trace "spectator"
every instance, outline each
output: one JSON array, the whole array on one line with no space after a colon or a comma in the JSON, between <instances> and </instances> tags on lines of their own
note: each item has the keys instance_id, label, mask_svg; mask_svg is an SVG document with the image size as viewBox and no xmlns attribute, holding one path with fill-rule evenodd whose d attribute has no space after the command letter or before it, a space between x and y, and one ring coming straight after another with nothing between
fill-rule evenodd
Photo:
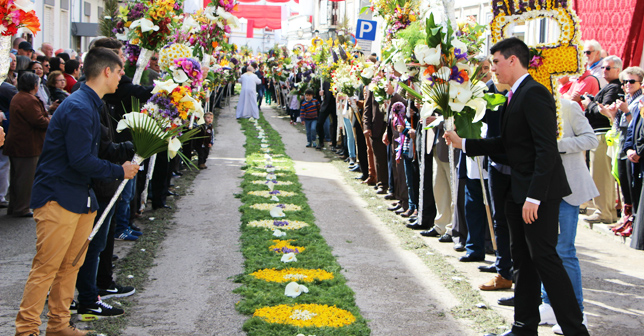
<instances>
[{"instance_id":1,"label":"spectator","mask_svg":"<svg viewBox=\"0 0 644 336\"><path fill-rule=\"evenodd\" d=\"M13 40L11 52L12 54L17 55L17 51L21 42L25 41L25 39L18 37L17 38Z\"/></svg>"},{"instance_id":2,"label":"spectator","mask_svg":"<svg viewBox=\"0 0 644 336\"><path fill-rule=\"evenodd\" d=\"M53 48L52 44L45 42L46 43L42 43L41 48L40 48L44 55L48 58L54 57L53 56Z\"/></svg>"},{"instance_id":3,"label":"spectator","mask_svg":"<svg viewBox=\"0 0 644 336\"><path fill-rule=\"evenodd\" d=\"M59 104L69 96L69 95L64 89L66 82L65 78L62 72L58 71L53 71L48 78L47 85L50 92L50 100Z\"/></svg>"},{"instance_id":4,"label":"spectator","mask_svg":"<svg viewBox=\"0 0 644 336\"><path fill-rule=\"evenodd\" d=\"M20 77L21 71L26 70L27 70L31 61L30 57L19 55L17 56L16 57L16 70L14 70L18 73L18 77Z\"/></svg>"},{"instance_id":5,"label":"spectator","mask_svg":"<svg viewBox=\"0 0 644 336\"><path fill-rule=\"evenodd\" d=\"M300 114L302 124L306 126L307 143L306 147L315 147L316 129L316 124L319 111L320 104L317 100L313 98L313 91L309 89L304 93L305 100L301 104L299 112Z\"/></svg>"},{"instance_id":6,"label":"spectator","mask_svg":"<svg viewBox=\"0 0 644 336\"><path fill-rule=\"evenodd\" d=\"M26 41L22 41L24 42L20 42L20 43L17 50L17 55L25 56L29 58L31 58L33 51L34 51L32 46L31 43L30 43Z\"/></svg>"},{"instance_id":7,"label":"spectator","mask_svg":"<svg viewBox=\"0 0 644 336\"><path fill-rule=\"evenodd\" d=\"M72 88L77 81L80 76L80 62L74 60L70 60L66 62L64 75L66 80L66 84L65 89L68 93L72 93Z\"/></svg>"},{"instance_id":8,"label":"spectator","mask_svg":"<svg viewBox=\"0 0 644 336\"><path fill-rule=\"evenodd\" d=\"M50 63L50 71L59 71L64 72L65 64L66 64L64 60L58 57L53 57L49 59Z\"/></svg>"},{"instance_id":9,"label":"spectator","mask_svg":"<svg viewBox=\"0 0 644 336\"><path fill-rule=\"evenodd\" d=\"M86 56L87 83L63 103L51 121L36 174L31 205L34 209L37 229L37 249L16 320L16 335L38 334L41 314L48 293L49 318L47 324L47 336L73 335L82 336L88 333L77 329L70 323L69 309L74 293L74 287L78 270L84 261L84 252L78 264L72 266L73 258L78 254L92 229L98 203L91 186L91 178L107 180L132 178L138 170L138 165L127 162L121 166L99 159L97 155L101 138L100 112L102 95L115 91L122 73L122 62L110 49L94 48Z\"/></svg>"},{"instance_id":10,"label":"spectator","mask_svg":"<svg viewBox=\"0 0 644 336\"><path fill-rule=\"evenodd\" d=\"M599 142L597 147L589 152L590 170L594 182L599 192L599 196L595 197L592 202L596 211L590 217L583 219L590 224L599 223L612 223L614 218L612 214L617 195L614 184L614 179L611 174L613 158L609 154L606 138L606 133L612 128L611 124L615 121L616 130L622 130L621 142L623 146L627 127L630 119L623 115L609 117L603 113L604 107L608 107L616 101L619 94L623 93L619 79L619 75L622 69L622 60L615 56L609 56L602 61L603 78L609 83L592 98L587 95L581 102L585 110L585 115L593 129ZM624 178L620 180L624 197L624 213L623 220L629 216L634 204L631 195L631 186L628 182L626 170L630 168L624 151L617 160L618 170ZM582 213L586 212L585 207L581 209ZM636 197L640 197L638 191Z\"/></svg>"},{"instance_id":11,"label":"spectator","mask_svg":"<svg viewBox=\"0 0 644 336\"><path fill-rule=\"evenodd\" d=\"M200 126L200 131L197 137L194 142L194 147L197 152L198 156L198 169L206 169L208 168L205 164L209 154L210 149L214 143L213 140L213 112L206 112L204 115L204 119L205 123Z\"/></svg>"},{"instance_id":12,"label":"spectator","mask_svg":"<svg viewBox=\"0 0 644 336\"><path fill-rule=\"evenodd\" d=\"M50 71L50 67L49 58L45 56L38 56L37 61L41 63L43 68L43 77L46 82L47 76L48 76Z\"/></svg>"},{"instance_id":13,"label":"spectator","mask_svg":"<svg viewBox=\"0 0 644 336\"><path fill-rule=\"evenodd\" d=\"M65 52L61 52L57 54L56 55L56 56L62 59L66 62L67 62L71 59L69 54Z\"/></svg>"},{"instance_id":14,"label":"spectator","mask_svg":"<svg viewBox=\"0 0 644 336\"><path fill-rule=\"evenodd\" d=\"M587 40L584 45L584 51L583 51L587 58L586 69L590 71L590 73L599 80L600 89L604 87L609 83L603 77L603 72L601 68L602 62L602 48L600 44L595 40Z\"/></svg>"},{"instance_id":15,"label":"spectator","mask_svg":"<svg viewBox=\"0 0 644 336\"><path fill-rule=\"evenodd\" d=\"M32 73L24 73L19 79L18 92L11 101L10 109L11 113L11 121L4 149L4 154L10 157L10 174L8 215L23 217L33 217L29 207L31 196L31 187L33 183L37 163L42 150L45 135L50 119L44 108L42 101L36 97L38 91L39 77Z\"/></svg>"},{"instance_id":16,"label":"spectator","mask_svg":"<svg viewBox=\"0 0 644 336\"><path fill-rule=\"evenodd\" d=\"M18 92L15 86L3 81L0 85L0 118L2 125L3 132L9 128L9 116L10 118L9 109L11 100ZM0 148L0 208L5 208L9 205L6 200L9 184L10 162L9 157L4 154L4 149ZM4 143L4 136L3 141Z\"/></svg>"},{"instance_id":17,"label":"spectator","mask_svg":"<svg viewBox=\"0 0 644 336\"><path fill-rule=\"evenodd\" d=\"M9 85L10 83L13 87L17 86L17 70L16 72L17 64L17 60L16 55L12 54L9 54L10 60L10 65L9 70L7 74L7 78L5 80Z\"/></svg>"},{"instance_id":18,"label":"spectator","mask_svg":"<svg viewBox=\"0 0 644 336\"><path fill-rule=\"evenodd\" d=\"M586 70L583 74L574 81L567 92L561 96L565 99L576 101L582 109L584 107L581 103L582 96L586 94L596 95L600 88L598 79L591 74L590 70Z\"/></svg>"},{"instance_id":19,"label":"spectator","mask_svg":"<svg viewBox=\"0 0 644 336\"><path fill-rule=\"evenodd\" d=\"M43 102L45 110L48 112L51 104L49 91L47 87L46 83L43 79L44 74L42 64L37 61L32 61L29 66L29 70L33 71L39 77L38 90L36 96Z\"/></svg>"}]
</instances>

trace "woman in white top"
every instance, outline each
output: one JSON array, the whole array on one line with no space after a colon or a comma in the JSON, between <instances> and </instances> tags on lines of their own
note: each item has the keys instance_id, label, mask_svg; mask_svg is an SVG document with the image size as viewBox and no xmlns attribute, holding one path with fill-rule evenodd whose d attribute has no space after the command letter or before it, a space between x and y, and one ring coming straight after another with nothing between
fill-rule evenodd
<instances>
[{"instance_id":1,"label":"woman in white top","mask_svg":"<svg viewBox=\"0 0 644 336\"><path fill-rule=\"evenodd\" d=\"M260 85L261 81L254 73L255 69L249 65L246 70L246 71L238 80L242 86L239 100L236 111L236 118L259 118L259 109L257 103L257 98L256 85Z\"/></svg>"}]
</instances>

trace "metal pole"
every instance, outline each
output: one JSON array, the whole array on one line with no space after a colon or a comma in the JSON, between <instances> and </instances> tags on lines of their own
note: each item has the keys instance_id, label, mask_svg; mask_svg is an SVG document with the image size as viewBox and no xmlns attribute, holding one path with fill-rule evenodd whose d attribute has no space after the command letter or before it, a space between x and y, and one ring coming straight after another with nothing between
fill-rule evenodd
<instances>
[{"instance_id":1,"label":"metal pole","mask_svg":"<svg viewBox=\"0 0 644 336\"><path fill-rule=\"evenodd\" d=\"M489 227L491 239L493 246L493 248L496 252L497 247L493 223L492 219L491 212L487 196L487 189L483 177L483 172L481 158L479 155L476 159L479 171L479 178L481 183L483 199L484 204L486 209L487 219Z\"/></svg>"}]
</instances>

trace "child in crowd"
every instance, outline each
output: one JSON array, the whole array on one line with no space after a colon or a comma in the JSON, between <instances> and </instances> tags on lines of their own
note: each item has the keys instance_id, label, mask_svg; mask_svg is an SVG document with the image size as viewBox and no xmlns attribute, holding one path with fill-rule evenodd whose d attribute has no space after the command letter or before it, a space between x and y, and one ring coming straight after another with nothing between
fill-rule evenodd
<instances>
[{"instance_id":1,"label":"child in crowd","mask_svg":"<svg viewBox=\"0 0 644 336\"><path fill-rule=\"evenodd\" d=\"M315 147L314 143L316 136L316 129L318 113L320 106L319 101L313 98L313 91L309 89L305 93L305 99L302 103L300 107L299 113L302 120L302 124L306 126L307 142L306 147Z\"/></svg>"},{"instance_id":2,"label":"child in crowd","mask_svg":"<svg viewBox=\"0 0 644 336\"><path fill-rule=\"evenodd\" d=\"M289 93L287 97L288 105L288 112L291 118L290 122L293 126L297 121L298 116L300 116L300 102L299 97L296 91L294 90Z\"/></svg>"},{"instance_id":3,"label":"child in crowd","mask_svg":"<svg viewBox=\"0 0 644 336\"><path fill-rule=\"evenodd\" d=\"M209 154L210 149L214 143L213 138L213 112L206 112L204 115L205 124L201 125L201 129L195 140L194 147L198 154L198 169L207 169L207 166L205 164Z\"/></svg>"}]
</instances>

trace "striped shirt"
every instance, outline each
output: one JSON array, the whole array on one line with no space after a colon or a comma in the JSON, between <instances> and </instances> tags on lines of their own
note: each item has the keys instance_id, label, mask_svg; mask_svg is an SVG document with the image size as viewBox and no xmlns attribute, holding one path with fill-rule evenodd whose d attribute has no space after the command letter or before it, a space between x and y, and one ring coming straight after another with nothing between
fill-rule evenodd
<instances>
[{"instance_id":1,"label":"striped shirt","mask_svg":"<svg viewBox=\"0 0 644 336\"><path fill-rule=\"evenodd\" d=\"M315 99L313 99L309 101L304 100L301 105L300 108L300 115L302 119L316 119L318 115L319 107L320 107L319 102Z\"/></svg>"}]
</instances>

